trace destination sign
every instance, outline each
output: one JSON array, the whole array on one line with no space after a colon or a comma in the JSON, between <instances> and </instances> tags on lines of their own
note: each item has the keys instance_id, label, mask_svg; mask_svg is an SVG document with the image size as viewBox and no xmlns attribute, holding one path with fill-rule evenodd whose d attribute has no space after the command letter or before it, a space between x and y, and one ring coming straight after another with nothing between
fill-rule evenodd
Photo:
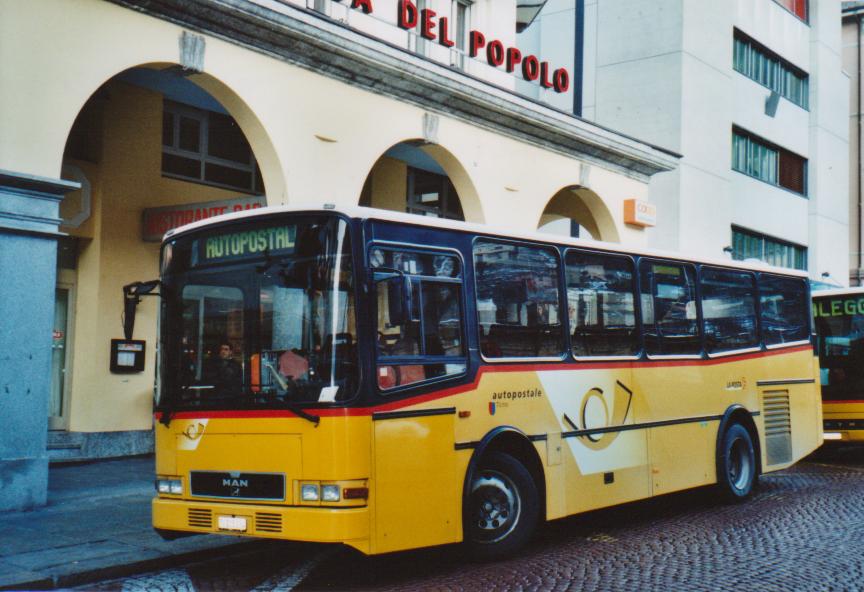
<instances>
[{"instance_id":1,"label":"destination sign","mask_svg":"<svg viewBox=\"0 0 864 592\"><path fill-rule=\"evenodd\" d=\"M843 298L819 300L814 302L813 309L814 317L826 317L849 316L864 315L864 297L853 299Z\"/></svg>"},{"instance_id":2,"label":"destination sign","mask_svg":"<svg viewBox=\"0 0 864 592\"><path fill-rule=\"evenodd\" d=\"M199 262L204 263L219 260L239 258L280 251L293 250L295 245L296 231L296 226L292 225L288 226L283 225L271 227L212 235L199 240Z\"/></svg>"}]
</instances>

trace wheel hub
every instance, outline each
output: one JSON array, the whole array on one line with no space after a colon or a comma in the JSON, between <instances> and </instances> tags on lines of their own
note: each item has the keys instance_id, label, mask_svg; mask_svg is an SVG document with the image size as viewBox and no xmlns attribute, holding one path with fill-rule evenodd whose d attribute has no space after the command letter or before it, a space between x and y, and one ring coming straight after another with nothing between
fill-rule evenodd
<instances>
[{"instance_id":1,"label":"wheel hub","mask_svg":"<svg viewBox=\"0 0 864 592\"><path fill-rule=\"evenodd\" d=\"M472 496L474 511L473 519L478 531L478 537L481 541L490 543L500 540L509 534L516 525L520 509L520 503L516 487L508 477L500 473L489 471L483 471L475 479L472 485Z\"/></svg>"}]
</instances>

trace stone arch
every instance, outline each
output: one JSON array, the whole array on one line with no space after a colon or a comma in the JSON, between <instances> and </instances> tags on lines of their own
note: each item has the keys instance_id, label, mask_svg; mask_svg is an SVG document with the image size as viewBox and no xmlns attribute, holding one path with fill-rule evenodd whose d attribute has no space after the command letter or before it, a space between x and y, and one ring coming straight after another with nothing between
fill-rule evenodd
<instances>
[{"instance_id":1,"label":"stone arch","mask_svg":"<svg viewBox=\"0 0 864 592\"><path fill-rule=\"evenodd\" d=\"M74 116L68 123L64 137L67 141L75 120L89 102L105 85L126 73L139 69L148 70L163 76L175 76L188 80L209 95L229 113L238 124L247 140L258 163L267 193L266 198L269 205L284 203L287 195L286 178L274 144L260 119L249 105L240 95L224 82L209 73L187 74L179 64L167 62L149 62L130 66L114 73L106 78L79 104Z\"/></svg>"},{"instance_id":2,"label":"stone arch","mask_svg":"<svg viewBox=\"0 0 864 592\"><path fill-rule=\"evenodd\" d=\"M436 173L446 175L456 192L464 220L482 224L485 220L478 190L468 171L454 153L442 145L427 142L421 139L407 139L392 145L380 155L370 169L360 197L360 204L405 212L407 203L406 185L403 181L408 166L426 167Z\"/></svg>"},{"instance_id":3,"label":"stone arch","mask_svg":"<svg viewBox=\"0 0 864 592\"><path fill-rule=\"evenodd\" d=\"M621 242L620 233L615 223L614 218L607 205L598 194L591 190L577 185L571 185L563 188L556 192L546 205L537 224L538 229L555 220L566 219L575 221L590 234L591 238L607 242Z\"/></svg>"}]
</instances>

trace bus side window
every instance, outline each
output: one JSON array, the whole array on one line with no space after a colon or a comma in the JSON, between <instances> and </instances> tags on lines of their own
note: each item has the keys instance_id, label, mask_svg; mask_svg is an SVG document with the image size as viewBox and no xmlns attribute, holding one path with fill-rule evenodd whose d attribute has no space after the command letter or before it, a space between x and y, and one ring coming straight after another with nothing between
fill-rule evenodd
<instances>
[{"instance_id":1,"label":"bus side window","mask_svg":"<svg viewBox=\"0 0 864 592\"><path fill-rule=\"evenodd\" d=\"M632 259L621 256L570 250L565 254L569 321L573 332L573 355L577 357L604 356L633 356L639 354L640 342L635 315L635 274Z\"/></svg>"},{"instance_id":2,"label":"bus side window","mask_svg":"<svg viewBox=\"0 0 864 592\"><path fill-rule=\"evenodd\" d=\"M481 353L488 358L559 357L563 350L563 327L560 316L559 293L559 261L554 248L479 240L474 245L476 273L478 319Z\"/></svg>"},{"instance_id":3,"label":"bus side window","mask_svg":"<svg viewBox=\"0 0 864 592\"><path fill-rule=\"evenodd\" d=\"M702 303L707 352L712 353L742 349L758 346L760 342L757 326L755 294L755 279L752 273L720 269L703 266L701 275Z\"/></svg>"},{"instance_id":4,"label":"bus side window","mask_svg":"<svg viewBox=\"0 0 864 592\"><path fill-rule=\"evenodd\" d=\"M646 352L650 355L696 355L702 353L696 308L696 273L692 265L669 262L642 260L640 264L640 281L643 328Z\"/></svg>"},{"instance_id":5,"label":"bus side window","mask_svg":"<svg viewBox=\"0 0 864 592\"><path fill-rule=\"evenodd\" d=\"M762 274L759 280L762 333L762 338L765 345L772 345L807 340L809 336L809 311L806 285L804 280Z\"/></svg>"},{"instance_id":6,"label":"bus side window","mask_svg":"<svg viewBox=\"0 0 864 592\"><path fill-rule=\"evenodd\" d=\"M433 379L461 374L467 369L463 332L463 315L461 293L461 269L458 258L453 255L374 248L373 267L397 270L403 274L388 281L376 281L378 346L377 351L377 381L379 389L386 390Z\"/></svg>"}]
</instances>

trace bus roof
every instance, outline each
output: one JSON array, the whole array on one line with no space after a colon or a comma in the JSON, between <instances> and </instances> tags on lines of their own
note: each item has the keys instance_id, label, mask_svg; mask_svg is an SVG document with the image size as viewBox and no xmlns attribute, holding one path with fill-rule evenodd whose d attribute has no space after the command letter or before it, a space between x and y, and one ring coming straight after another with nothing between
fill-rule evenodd
<instances>
[{"instance_id":1,"label":"bus roof","mask_svg":"<svg viewBox=\"0 0 864 592\"><path fill-rule=\"evenodd\" d=\"M811 296L814 298L829 297L850 295L859 294L864 294L864 287L848 287L844 288L841 288L813 291Z\"/></svg>"},{"instance_id":2,"label":"bus roof","mask_svg":"<svg viewBox=\"0 0 864 592\"><path fill-rule=\"evenodd\" d=\"M339 206L319 203L314 203L263 207L222 215L188 224L168 231L163 238L163 242L212 225L249 219L281 213L337 213L353 218L397 222L409 225L440 228L512 239L528 240L535 242L581 247L589 249L685 261L807 278L808 274L804 271L777 267L755 260L742 261L698 256L694 257L675 252L627 246L621 244L533 232L524 232L488 225L439 218L427 217L362 206ZM819 291L820 295L835 291Z\"/></svg>"}]
</instances>

